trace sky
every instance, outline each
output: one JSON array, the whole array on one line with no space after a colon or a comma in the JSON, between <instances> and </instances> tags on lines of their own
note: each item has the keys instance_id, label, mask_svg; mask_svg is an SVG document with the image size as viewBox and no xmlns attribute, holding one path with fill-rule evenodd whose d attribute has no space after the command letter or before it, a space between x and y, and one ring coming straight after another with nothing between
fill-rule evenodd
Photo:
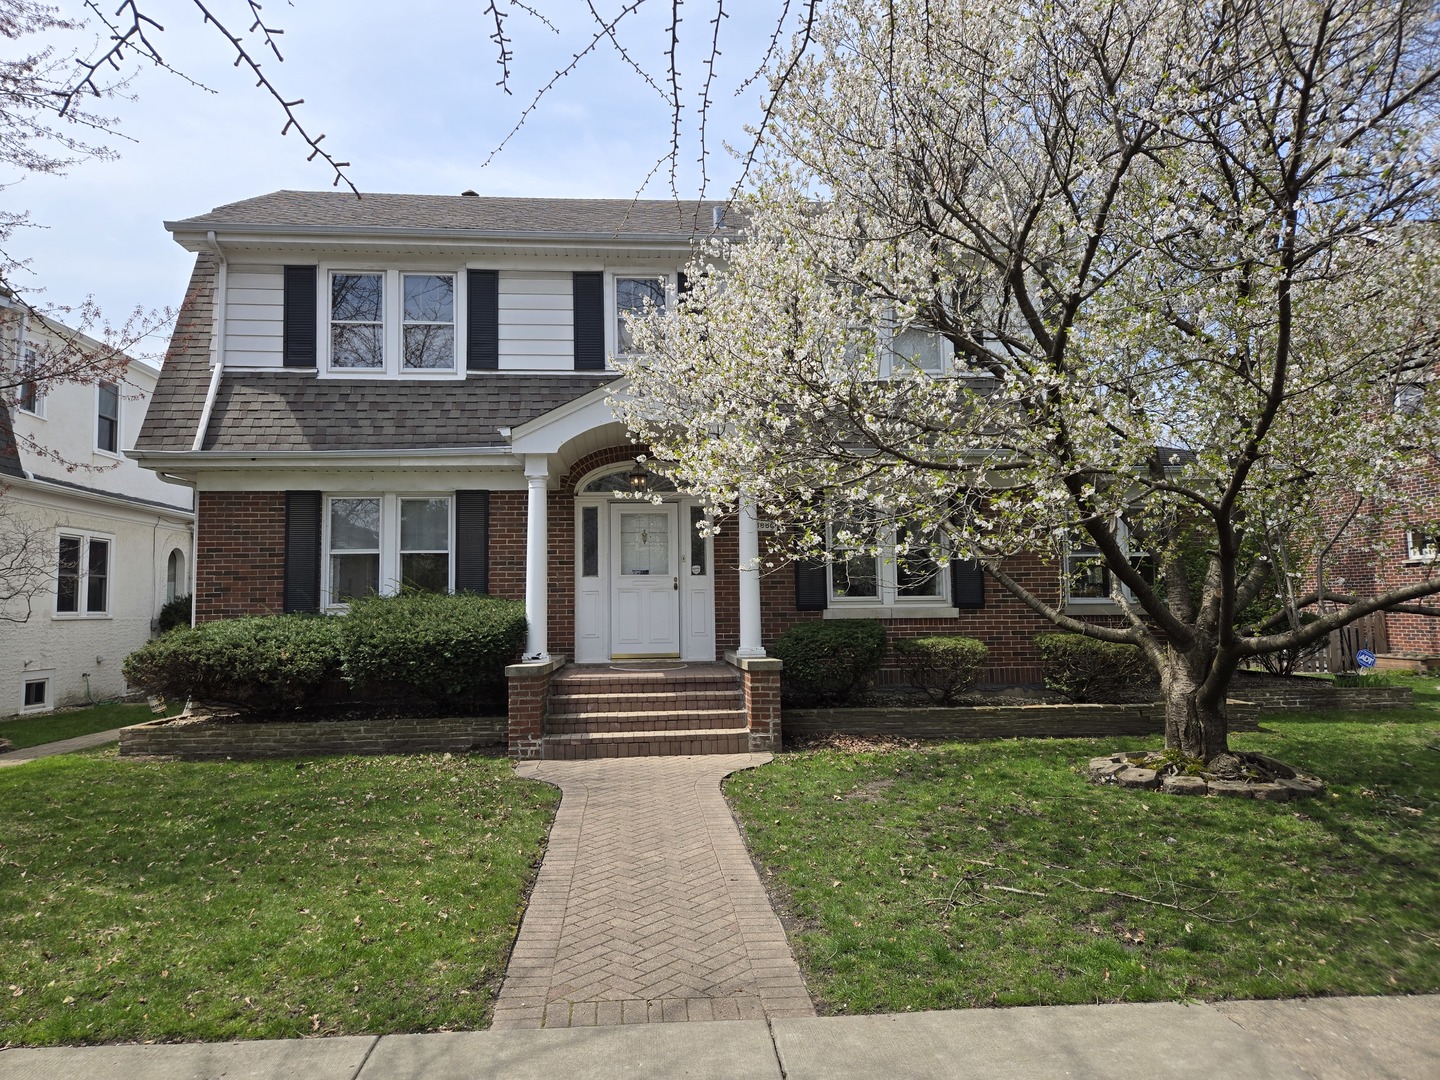
<instances>
[{"instance_id":1,"label":"sky","mask_svg":"<svg viewBox=\"0 0 1440 1080\"><path fill-rule=\"evenodd\" d=\"M672 197L668 165L649 175L669 147L669 1L644 0L615 29L628 54L657 84L652 87L609 45L597 49L561 78L499 153L492 156L540 89L592 40L598 27L585 0L534 0L532 6L552 27L517 10L505 24L511 39L510 96L496 85L501 73L484 0L265 0L264 16L281 30L282 64L267 55L262 68L288 99L304 99L296 114L340 161L360 191L550 197ZM162 224L277 189L328 189L334 173L294 134L282 137L283 111L245 70L233 67L234 49L208 26L192 0L140 0L141 9L165 28L152 37L164 60L210 90L153 67L136 66L122 97L93 104L93 110L117 117L119 136L107 140L119 159L82 162L62 176L0 175L0 194L9 209L29 211L31 223L12 239L11 252L29 263L19 285L45 303L74 306L91 294L112 323L134 310L176 308L181 300L194 257L172 242ZM761 118L763 79L735 94L765 53L783 4L774 0L727 0L707 124L707 195L722 197L742 171L723 143L749 148L745 127ZM718 0L689 0L681 5L680 93L684 114L677 186L682 199L700 193L698 110ZM46 41L60 52L91 53L103 31L91 13L88 29ZM247 0L205 0L216 16L241 35L250 22ZM636 0L590 0L603 18L612 19ZM79 0L56 0L63 15L87 15ZM0 43L13 54L36 47L33 40ZM154 358L165 342L154 339L139 351Z\"/></svg>"}]
</instances>

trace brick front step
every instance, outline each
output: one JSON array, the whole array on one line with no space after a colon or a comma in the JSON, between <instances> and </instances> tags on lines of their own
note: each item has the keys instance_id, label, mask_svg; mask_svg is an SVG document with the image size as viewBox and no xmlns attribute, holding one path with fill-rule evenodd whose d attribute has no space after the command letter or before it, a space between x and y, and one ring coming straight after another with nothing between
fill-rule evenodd
<instances>
[{"instance_id":1,"label":"brick front step","mask_svg":"<svg viewBox=\"0 0 1440 1080\"><path fill-rule=\"evenodd\" d=\"M670 731L664 730L547 735L543 741L543 758L550 760L571 760L601 758L676 755L727 754L746 753L749 749L749 731L743 727L737 728Z\"/></svg>"},{"instance_id":2,"label":"brick front step","mask_svg":"<svg viewBox=\"0 0 1440 1080\"><path fill-rule=\"evenodd\" d=\"M702 710L670 710L663 712L647 711L552 715L547 719L546 733L550 735L575 734L602 734L606 732L685 731L744 728L746 724L744 708L734 707L726 709Z\"/></svg>"},{"instance_id":3,"label":"brick front step","mask_svg":"<svg viewBox=\"0 0 1440 1080\"><path fill-rule=\"evenodd\" d=\"M722 690L680 692L648 692L624 694L614 693L576 693L552 692L550 699L550 714L554 717L594 714L633 713L643 712L671 714L678 710L694 711L731 710L743 707L743 696L738 687L732 685Z\"/></svg>"},{"instance_id":4,"label":"brick front step","mask_svg":"<svg viewBox=\"0 0 1440 1080\"><path fill-rule=\"evenodd\" d=\"M685 677L673 676L664 679L642 678L638 676L614 675L557 676L552 683L552 692L564 695L615 694L649 694L733 692L739 688L738 679L732 676L727 677L705 674Z\"/></svg>"}]
</instances>

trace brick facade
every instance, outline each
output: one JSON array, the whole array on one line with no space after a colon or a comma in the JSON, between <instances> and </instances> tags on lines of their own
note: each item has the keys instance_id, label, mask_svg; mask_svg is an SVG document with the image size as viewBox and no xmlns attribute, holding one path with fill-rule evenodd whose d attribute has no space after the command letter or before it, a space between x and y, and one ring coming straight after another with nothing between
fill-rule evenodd
<instances>
[{"instance_id":1,"label":"brick facade","mask_svg":"<svg viewBox=\"0 0 1440 1080\"><path fill-rule=\"evenodd\" d=\"M283 610L285 492L202 493L199 500L196 618L204 620ZM1040 660L1032 642L1036 634L1054 630L1052 625L989 581L984 609L960 611L958 618L884 619L890 640L932 634L962 634L983 640L991 651L983 683L1021 684L1041 682ZM548 495L549 545L548 645L552 655L574 655L575 626L575 484L595 469L630 462L646 447L630 445L606 448L578 460ZM489 553L490 592L499 596L523 601L525 593L527 491L492 491L490 496ZM739 646L738 532L734 519L723 520L712 545L717 657ZM790 625L823 617L823 613L795 610L793 568L784 563L762 575L762 641L770 643ZM1043 598L1054 601L1059 594L1060 568L1033 555L1010 561L1009 572ZM896 678L900 673L892 653L883 677Z\"/></svg>"},{"instance_id":2,"label":"brick facade","mask_svg":"<svg viewBox=\"0 0 1440 1080\"><path fill-rule=\"evenodd\" d=\"M197 512L195 613L197 621L282 612L284 599L285 492L200 492L197 502Z\"/></svg>"}]
</instances>

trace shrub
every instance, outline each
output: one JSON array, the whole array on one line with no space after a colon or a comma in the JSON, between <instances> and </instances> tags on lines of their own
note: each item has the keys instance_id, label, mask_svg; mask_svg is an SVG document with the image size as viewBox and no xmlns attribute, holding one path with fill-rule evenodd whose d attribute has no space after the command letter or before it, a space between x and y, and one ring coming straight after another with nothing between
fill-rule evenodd
<instances>
[{"instance_id":1,"label":"shrub","mask_svg":"<svg viewBox=\"0 0 1440 1080\"><path fill-rule=\"evenodd\" d=\"M157 622L158 631L162 634L178 627L190 627L192 620L193 603L190 595L176 597L163 605L160 611Z\"/></svg>"},{"instance_id":2,"label":"shrub","mask_svg":"<svg viewBox=\"0 0 1440 1080\"><path fill-rule=\"evenodd\" d=\"M127 656L122 667L129 685L171 701L196 700L229 705L247 713L292 709L313 702L340 670L340 640L337 619L304 615L285 615L236 618L177 628Z\"/></svg>"},{"instance_id":3,"label":"shrub","mask_svg":"<svg viewBox=\"0 0 1440 1080\"><path fill-rule=\"evenodd\" d=\"M1079 702L1091 701L1155 681L1154 673L1139 646L1102 641L1077 634L1051 633L1038 635L1035 640L1043 662L1045 685Z\"/></svg>"},{"instance_id":4,"label":"shrub","mask_svg":"<svg viewBox=\"0 0 1440 1080\"><path fill-rule=\"evenodd\" d=\"M800 623L784 631L774 642L772 653L783 662L782 690L786 699L796 703L846 704L876 679L885 653L886 637L883 625L878 620L839 620Z\"/></svg>"},{"instance_id":5,"label":"shrub","mask_svg":"<svg viewBox=\"0 0 1440 1080\"><path fill-rule=\"evenodd\" d=\"M974 687L980 670L988 656L988 646L976 639L958 635L898 639L894 646L913 685L923 688L930 697L941 704L953 704L957 696Z\"/></svg>"},{"instance_id":6,"label":"shrub","mask_svg":"<svg viewBox=\"0 0 1440 1080\"><path fill-rule=\"evenodd\" d=\"M521 602L468 594L442 595L416 592L390 597L370 597L352 602L349 614L340 621L345 680L361 693L389 690L416 693L448 707L468 708L497 699L504 684L504 668L518 657L525 642L527 625Z\"/></svg>"}]
</instances>

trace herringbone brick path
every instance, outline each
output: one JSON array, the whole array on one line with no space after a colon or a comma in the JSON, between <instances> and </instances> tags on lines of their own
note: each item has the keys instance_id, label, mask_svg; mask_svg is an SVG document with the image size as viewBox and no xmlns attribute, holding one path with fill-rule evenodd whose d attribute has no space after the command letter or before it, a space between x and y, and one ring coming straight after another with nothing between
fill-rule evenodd
<instances>
[{"instance_id":1,"label":"herringbone brick path","mask_svg":"<svg viewBox=\"0 0 1440 1080\"><path fill-rule=\"evenodd\" d=\"M769 761L766 754L528 762L517 767L517 774L555 783L564 796L495 1009L493 1028L561 1027L604 1024L813 1016L814 1010L786 940L718 786L727 773Z\"/></svg>"}]
</instances>

